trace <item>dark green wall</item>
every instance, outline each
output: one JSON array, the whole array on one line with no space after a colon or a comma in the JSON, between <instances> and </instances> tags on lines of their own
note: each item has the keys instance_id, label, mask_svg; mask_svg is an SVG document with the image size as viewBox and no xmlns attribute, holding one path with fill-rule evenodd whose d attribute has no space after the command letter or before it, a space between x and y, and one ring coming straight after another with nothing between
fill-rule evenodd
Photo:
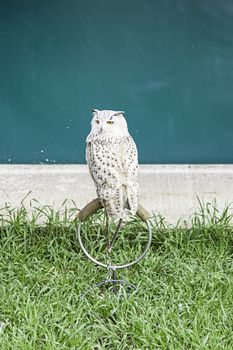
<instances>
[{"instance_id":1,"label":"dark green wall","mask_svg":"<svg viewBox=\"0 0 233 350\"><path fill-rule=\"evenodd\" d=\"M45 0L0 0L0 123L0 163L84 163L85 138L90 128L90 108L125 110L131 133L137 142L141 163L233 163L233 0Z\"/></svg>"}]
</instances>

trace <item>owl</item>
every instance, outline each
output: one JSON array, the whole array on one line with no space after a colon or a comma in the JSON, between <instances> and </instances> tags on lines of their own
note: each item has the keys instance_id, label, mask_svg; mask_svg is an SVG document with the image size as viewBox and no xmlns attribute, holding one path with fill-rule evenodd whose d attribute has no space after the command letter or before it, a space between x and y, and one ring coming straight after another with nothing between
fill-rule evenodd
<instances>
[{"instance_id":1,"label":"owl","mask_svg":"<svg viewBox=\"0 0 233 350\"><path fill-rule=\"evenodd\" d=\"M89 168L90 173L96 186L97 195L102 205L106 210L108 216L114 220L121 220L126 221L137 212L138 204L139 187L138 182L138 160L137 149L134 140L129 134L126 120L123 111L103 110L94 109L91 125L91 130L86 140L87 144L86 149L86 158Z\"/></svg>"}]
</instances>

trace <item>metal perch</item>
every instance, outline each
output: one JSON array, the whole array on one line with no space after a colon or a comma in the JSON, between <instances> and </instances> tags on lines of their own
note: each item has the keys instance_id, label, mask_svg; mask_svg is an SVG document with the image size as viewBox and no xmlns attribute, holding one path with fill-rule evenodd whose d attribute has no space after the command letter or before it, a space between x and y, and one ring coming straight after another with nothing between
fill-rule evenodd
<instances>
[{"instance_id":1,"label":"metal perch","mask_svg":"<svg viewBox=\"0 0 233 350\"><path fill-rule=\"evenodd\" d=\"M79 213L77 217L80 221L77 230L77 238L79 242L81 248L85 255L93 262L97 265L108 269L109 274L109 278L101 282L96 284L85 292L84 295L85 295L94 288L100 286L111 283L114 287L113 291L116 295L118 290L117 288L117 284L128 284L130 288L137 288L132 284L127 281L123 280L116 279L116 270L119 269L129 268L131 266L137 263L144 258L150 248L152 237L151 227L149 221L150 215L147 210L140 205L139 206L136 214L142 221L146 223L148 234L148 238L146 246L144 250L140 256L136 259L132 261L122 265L118 265L106 264L97 260L90 255L84 246L81 236L81 224L85 221L99 210L103 208L98 198L96 198L86 205Z\"/></svg>"},{"instance_id":2,"label":"metal perch","mask_svg":"<svg viewBox=\"0 0 233 350\"><path fill-rule=\"evenodd\" d=\"M98 211L98 210L103 208L98 198L96 198L90 202L81 210L77 216L80 221L83 222L89 217ZM139 206L136 214L142 221L146 222L150 217L150 215L148 211L139 204Z\"/></svg>"}]
</instances>

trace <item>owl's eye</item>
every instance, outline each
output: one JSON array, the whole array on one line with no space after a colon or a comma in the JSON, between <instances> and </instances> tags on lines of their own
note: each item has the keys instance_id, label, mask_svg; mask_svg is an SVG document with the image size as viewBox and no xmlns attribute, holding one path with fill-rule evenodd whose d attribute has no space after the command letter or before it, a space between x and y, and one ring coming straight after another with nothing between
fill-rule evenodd
<instances>
[{"instance_id":1,"label":"owl's eye","mask_svg":"<svg viewBox=\"0 0 233 350\"><path fill-rule=\"evenodd\" d=\"M106 124L112 125L113 123L114 122L110 120L106 122L108 123Z\"/></svg>"},{"instance_id":2,"label":"owl's eye","mask_svg":"<svg viewBox=\"0 0 233 350\"><path fill-rule=\"evenodd\" d=\"M96 120L96 123L99 124L99 120Z\"/></svg>"}]
</instances>

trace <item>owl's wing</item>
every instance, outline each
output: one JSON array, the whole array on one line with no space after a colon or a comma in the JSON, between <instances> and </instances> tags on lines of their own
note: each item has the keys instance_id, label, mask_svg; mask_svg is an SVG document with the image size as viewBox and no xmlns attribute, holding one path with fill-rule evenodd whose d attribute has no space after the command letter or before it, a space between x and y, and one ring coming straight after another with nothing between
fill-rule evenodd
<instances>
[{"instance_id":1,"label":"owl's wing","mask_svg":"<svg viewBox=\"0 0 233 350\"><path fill-rule=\"evenodd\" d=\"M131 136L128 136L125 140L123 147L122 156L124 157L124 161L122 162L123 166L124 173L126 174L127 186L126 185L128 203L132 213L135 214L137 210L138 206L139 185L138 184L138 157L137 148L135 143Z\"/></svg>"},{"instance_id":2,"label":"owl's wing","mask_svg":"<svg viewBox=\"0 0 233 350\"><path fill-rule=\"evenodd\" d=\"M92 170L94 167L94 160L91 144L90 142L87 142L86 147L86 160L89 170L90 173L94 181L95 181L93 176L91 168Z\"/></svg>"},{"instance_id":3,"label":"owl's wing","mask_svg":"<svg viewBox=\"0 0 233 350\"><path fill-rule=\"evenodd\" d=\"M135 181L137 181L138 173L138 157L137 148L135 143L131 136L128 136L124 141L123 145L122 156L122 164L124 172L127 174L127 178L128 182Z\"/></svg>"}]
</instances>

